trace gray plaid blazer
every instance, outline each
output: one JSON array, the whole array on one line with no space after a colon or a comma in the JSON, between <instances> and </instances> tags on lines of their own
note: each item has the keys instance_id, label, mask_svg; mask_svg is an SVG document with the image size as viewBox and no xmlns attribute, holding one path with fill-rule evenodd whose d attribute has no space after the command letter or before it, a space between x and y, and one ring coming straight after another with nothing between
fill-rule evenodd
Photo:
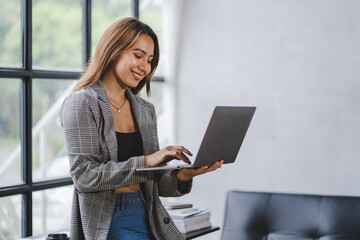
<instances>
[{"instance_id":1,"label":"gray plaid blazer","mask_svg":"<svg viewBox=\"0 0 360 240\"><path fill-rule=\"evenodd\" d=\"M145 156L130 157L126 162L117 162L117 142L114 121L108 98L101 81L89 87L72 93L65 99L60 112L61 123L63 127L70 166L70 172L74 185L74 189L70 229L70 236L71 240L84 239L106 239L113 213L115 201L115 189L121 187L140 182L145 197L148 223L154 238L163 240L174 239L184 239L182 235L178 230L160 201L159 196L170 197L180 196L190 192L192 183L178 184L176 176L177 170L170 170L159 172L136 172L135 167L145 167ZM128 88L126 94L130 103L134 117L142 137L144 155L149 155L159 150L156 116L154 108L152 104L134 95Z\"/></svg>"}]
</instances>

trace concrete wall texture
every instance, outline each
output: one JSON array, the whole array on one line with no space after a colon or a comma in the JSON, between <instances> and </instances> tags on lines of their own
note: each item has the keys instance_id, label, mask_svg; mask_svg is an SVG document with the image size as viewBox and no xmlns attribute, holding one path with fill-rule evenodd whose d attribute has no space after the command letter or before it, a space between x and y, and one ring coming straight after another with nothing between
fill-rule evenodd
<instances>
[{"instance_id":1,"label":"concrete wall texture","mask_svg":"<svg viewBox=\"0 0 360 240\"><path fill-rule=\"evenodd\" d=\"M360 105L360 0L221 0L184 0L176 81L176 112L177 124L176 143L184 145L196 154L214 107L218 105L256 106L257 110L235 164L226 165L218 171L195 178L193 192L179 200L193 202L196 206L211 208L213 225L222 226L224 212L226 192L231 189L243 190L336 195L360 195ZM201 239L219 239L221 231L207 235Z\"/></svg>"}]
</instances>

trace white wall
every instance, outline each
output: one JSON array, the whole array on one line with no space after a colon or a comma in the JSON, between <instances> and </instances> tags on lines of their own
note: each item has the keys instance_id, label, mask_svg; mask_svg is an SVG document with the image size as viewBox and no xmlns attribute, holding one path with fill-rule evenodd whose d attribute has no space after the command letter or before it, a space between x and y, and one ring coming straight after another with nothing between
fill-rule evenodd
<instances>
[{"instance_id":1,"label":"white wall","mask_svg":"<svg viewBox=\"0 0 360 240\"><path fill-rule=\"evenodd\" d=\"M193 202L197 206L211 208L213 225L222 225L226 192L231 189L260 191L341 195L360 195L360 106L360 1L356 0L208 0L188 0L184 2L177 77L177 134L176 142L185 146L196 153L214 107L218 105L246 105L257 106L257 111L235 163L224 167L219 171L199 177L194 181L193 192L179 200ZM201 238L204 239L219 239L220 231Z\"/></svg>"}]
</instances>

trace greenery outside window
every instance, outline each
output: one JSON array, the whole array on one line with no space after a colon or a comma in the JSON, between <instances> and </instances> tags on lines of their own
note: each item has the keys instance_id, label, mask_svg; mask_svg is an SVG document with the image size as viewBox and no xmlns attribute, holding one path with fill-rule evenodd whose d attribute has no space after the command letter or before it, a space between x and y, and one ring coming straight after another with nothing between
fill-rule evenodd
<instances>
[{"instance_id":1,"label":"greenery outside window","mask_svg":"<svg viewBox=\"0 0 360 240\"><path fill-rule=\"evenodd\" d=\"M21 45L22 41L21 36L21 1L16 1L0 0L0 36L0 67L22 67L21 56Z\"/></svg>"}]
</instances>

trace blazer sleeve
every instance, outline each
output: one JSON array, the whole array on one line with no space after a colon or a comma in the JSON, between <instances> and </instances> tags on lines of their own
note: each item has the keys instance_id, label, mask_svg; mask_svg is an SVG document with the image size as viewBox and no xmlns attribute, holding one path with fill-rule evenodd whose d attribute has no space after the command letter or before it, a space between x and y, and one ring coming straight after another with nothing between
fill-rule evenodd
<instances>
[{"instance_id":1,"label":"blazer sleeve","mask_svg":"<svg viewBox=\"0 0 360 240\"><path fill-rule=\"evenodd\" d=\"M159 191L159 195L163 197L177 197L182 196L190 192L192 187L192 182L193 180L183 183L179 183L177 179L177 175L178 169L173 169L175 170L165 170L158 173L159 178L158 179Z\"/></svg>"},{"instance_id":2,"label":"blazer sleeve","mask_svg":"<svg viewBox=\"0 0 360 240\"><path fill-rule=\"evenodd\" d=\"M75 92L68 97L64 102L60 114L60 119L64 132L68 156L70 164L70 174L77 189L82 192L92 192L109 190L128 185L141 182L145 182L147 178L145 173L136 171L136 167L145 167L145 157L141 156L133 157L124 162L111 161L105 157L100 144L106 144L100 142L99 117L94 112L91 105L91 97L84 92L80 93Z\"/></svg>"},{"instance_id":3,"label":"blazer sleeve","mask_svg":"<svg viewBox=\"0 0 360 240\"><path fill-rule=\"evenodd\" d=\"M170 170L156 171L156 176L157 182L159 189L159 195L163 197L175 197L182 196L190 192L192 187L192 183L193 179L185 183L179 183L177 179L177 172L180 170L174 169ZM151 103L150 105L150 111L154 120L155 126L155 134L156 138L154 139L156 146L157 152L159 149L159 142L157 132L157 118L155 110L153 105Z\"/></svg>"}]
</instances>

